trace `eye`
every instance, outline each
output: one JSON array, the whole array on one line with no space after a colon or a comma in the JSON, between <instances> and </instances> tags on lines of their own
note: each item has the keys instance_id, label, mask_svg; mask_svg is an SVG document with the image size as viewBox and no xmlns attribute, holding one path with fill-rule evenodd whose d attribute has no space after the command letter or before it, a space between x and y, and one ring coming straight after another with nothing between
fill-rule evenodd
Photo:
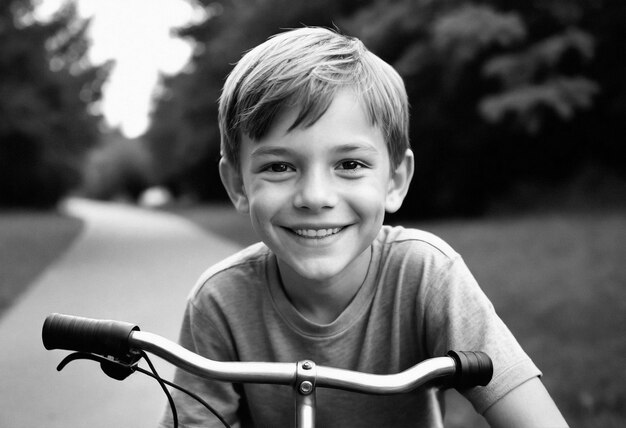
<instances>
[{"instance_id":1,"label":"eye","mask_svg":"<svg viewBox=\"0 0 626 428\"><path fill-rule=\"evenodd\" d=\"M346 170L356 170L364 167L364 164L358 161L354 160L344 160L346 161L341 161L339 164L339 169Z\"/></svg>"},{"instance_id":2,"label":"eye","mask_svg":"<svg viewBox=\"0 0 626 428\"><path fill-rule=\"evenodd\" d=\"M293 170L293 168L287 164L285 163L274 163L267 165L264 169L264 171L266 171L274 173L282 173L287 172Z\"/></svg>"}]
</instances>

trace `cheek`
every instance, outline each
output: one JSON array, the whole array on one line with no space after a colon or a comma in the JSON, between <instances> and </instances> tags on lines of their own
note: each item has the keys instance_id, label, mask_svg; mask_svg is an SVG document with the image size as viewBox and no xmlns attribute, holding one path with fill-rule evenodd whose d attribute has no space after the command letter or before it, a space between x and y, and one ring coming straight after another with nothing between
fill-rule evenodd
<instances>
[{"instance_id":1,"label":"cheek","mask_svg":"<svg viewBox=\"0 0 626 428\"><path fill-rule=\"evenodd\" d=\"M267 219L273 215L286 205L287 196L275 186L270 186L257 185L250 187L248 199L250 207L250 211L253 219Z\"/></svg>"},{"instance_id":2,"label":"cheek","mask_svg":"<svg viewBox=\"0 0 626 428\"><path fill-rule=\"evenodd\" d=\"M358 189L354 189L351 191L346 193L346 197L349 201L354 211L358 212L363 217L367 217L375 221L382 221L385 211L385 202L386 190L376 183L371 183L370 185L362 186Z\"/></svg>"}]
</instances>

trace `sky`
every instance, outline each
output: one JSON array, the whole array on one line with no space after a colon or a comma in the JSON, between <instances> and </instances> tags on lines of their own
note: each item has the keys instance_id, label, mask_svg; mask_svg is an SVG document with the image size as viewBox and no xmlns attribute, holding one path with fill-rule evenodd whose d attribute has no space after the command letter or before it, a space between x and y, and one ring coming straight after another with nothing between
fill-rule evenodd
<instances>
[{"instance_id":1,"label":"sky","mask_svg":"<svg viewBox=\"0 0 626 428\"><path fill-rule=\"evenodd\" d=\"M187 63L192 52L192 47L188 42L171 34L172 29L203 18L202 9L193 6L191 2L184 0L76 0L79 16L92 18L89 34L91 46L88 56L93 65L98 65L110 59L116 60L116 64L103 89L103 96L101 111L110 127L120 129L126 136L133 138L142 134L148 128L152 94L156 87L159 73L174 74L182 70ZM58 10L65 0L41 0L36 10L37 15L43 19Z\"/></svg>"}]
</instances>

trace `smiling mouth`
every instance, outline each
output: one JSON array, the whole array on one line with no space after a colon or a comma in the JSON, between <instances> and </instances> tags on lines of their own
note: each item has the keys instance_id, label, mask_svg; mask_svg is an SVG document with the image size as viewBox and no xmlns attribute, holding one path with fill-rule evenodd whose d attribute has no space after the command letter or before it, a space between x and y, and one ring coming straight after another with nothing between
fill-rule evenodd
<instances>
[{"instance_id":1,"label":"smiling mouth","mask_svg":"<svg viewBox=\"0 0 626 428\"><path fill-rule=\"evenodd\" d=\"M337 228L319 229L291 229L294 233L301 237L309 239L320 239L328 237L336 234L345 228L343 227L335 227Z\"/></svg>"}]
</instances>

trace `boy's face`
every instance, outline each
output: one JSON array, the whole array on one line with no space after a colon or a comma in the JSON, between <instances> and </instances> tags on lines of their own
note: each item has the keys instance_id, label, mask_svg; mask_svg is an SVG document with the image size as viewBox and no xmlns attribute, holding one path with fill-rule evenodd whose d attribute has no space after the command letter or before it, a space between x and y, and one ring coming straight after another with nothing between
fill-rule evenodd
<instances>
[{"instance_id":1,"label":"boy's face","mask_svg":"<svg viewBox=\"0 0 626 428\"><path fill-rule=\"evenodd\" d=\"M288 132L298 113L297 109L287 111L278 117L267 135L258 141L243 136L241 146L241 172L229 171L239 177L229 191L237 209L250 212L253 227L263 241L277 256L280 268L304 279L316 281L326 281L345 273L365 273L369 262L369 248L382 226L385 210L394 211L398 209L406 190L402 188L398 197L398 179L390 169L389 153L381 131L373 126L352 92L346 90L338 93L326 113L311 127L299 127Z\"/></svg>"}]
</instances>

